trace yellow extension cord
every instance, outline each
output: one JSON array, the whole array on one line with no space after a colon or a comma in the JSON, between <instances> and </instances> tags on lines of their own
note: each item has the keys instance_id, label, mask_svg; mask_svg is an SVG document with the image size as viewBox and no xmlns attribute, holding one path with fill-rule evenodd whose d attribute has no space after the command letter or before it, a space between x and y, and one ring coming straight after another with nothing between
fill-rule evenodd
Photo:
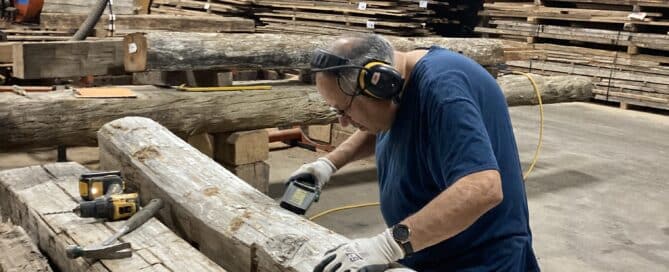
<instances>
[{"instance_id":1,"label":"yellow extension cord","mask_svg":"<svg viewBox=\"0 0 669 272\"><path fill-rule=\"evenodd\" d=\"M539 138L532 162L529 167L527 171L523 174L523 178L525 181L534 168L538 160L538 157L542 146L543 138L544 116L544 112L542 99L539 90L538 86L532 77L529 73L517 72L514 71L513 74L517 74L526 76L531 83L537 96L540 113L540 119ZM321 217L334 212L350 209L366 207L372 206L376 206L380 205L380 202L372 202L368 203L349 205L343 206L327 210L319 213L308 218L310 220L314 220Z\"/></svg>"}]
</instances>

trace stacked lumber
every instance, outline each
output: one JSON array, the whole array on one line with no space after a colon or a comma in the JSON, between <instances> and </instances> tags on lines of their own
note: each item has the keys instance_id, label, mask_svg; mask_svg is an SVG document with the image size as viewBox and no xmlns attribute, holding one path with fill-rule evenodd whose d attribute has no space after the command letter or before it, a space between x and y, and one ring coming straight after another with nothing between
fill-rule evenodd
<instances>
[{"instance_id":1,"label":"stacked lumber","mask_svg":"<svg viewBox=\"0 0 669 272\"><path fill-rule=\"evenodd\" d=\"M593 94L595 99L618 102L663 109L669 109L669 57L642 55L634 55L625 53L571 46L565 46L550 44L533 44L535 49L543 51L544 57L537 56L524 60L508 61L507 66L513 70L550 75L580 75L592 77L594 85Z\"/></svg>"},{"instance_id":2,"label":"stacked lumber","mask_svg":"<svg viewBox=\"0 0 669 272\"><path fill-rule=\"evenodd\" d=\"M56 41L64 41L70 39L76 31L76 28L64 29L56 29L44 28L38 25L12 25L5 22L0 27L0 41L23 42L33 42Z\"/></svg>"},{"instance_id":3,"label":"stacked lumber","mask_svg":"<svg viewBox=\"0 0 669 272\"><path fill-rule=\"evenodd\" d=\"M195 16L212 15L233 16L250 15L252 7L253 0L153 0L150 9L152 14L188 15Z\"/></svg>"},{"instance_id":4,"label":"stacked lumber","mask_svg":"<svg viewBox=\"0 0 669 272\"><path fill-rule=\"evenodd\" d=\"M259 27L262 32L300 33L307 34L340 34L347 31L366 32L405 36L423 36L433 33L427 26L435 14L434 10L428 8L428 2L434 5L448 5L448 2L434 1L339 1L335 0L321 1L306 1L259 0L255 2L261 8L255 14L265 26Z\"/></svg>"},{"instance_id":5,"label":"stacked lumber","mask_svg":"<svg viewBox=\"0 0 669 272\"><path fill-rule=\"evenodd\" d=\"M323 1L303 0L294 1L284 0L239 0L235 1L213 0L153 0L151 8L151 13L197 16L210 15L243 16L256 19L260 22L259 31L271 33L321 34L336 35L348 32L372 32L390 35L413 36L423 36L435 34L454 36L471 35L473 28L478 22L476 14L480 9L483 1L451 0L424 0L372 1L328 0Z\"/></svg>"},{"instance_id":6,"label":"stacked lumber","mask_svg":"<svg viewBox=\"0 0 669 272\"><path fill-rule=\"evenodd\" d=\"M88 14L99 1L83 0L49 0L45 1L41 12L48 13L81 14ZM109 6L105 9L104 14L109 14L111 13L119 15L137 14L146 13L149 2L149 0L114 0L112 5L111 12Z\"/></svg>"},{"instance_id":7,"label":"stacked lumber","mask_svg":"<svg viewBox=\"0 0 669 272\"><path fill-rule=\"evenodd\" d=\"M140 14L138 15L115 15L114 26L114 33L109 32L110 16L106 15L102 17L94 28L94 36L121 36L135 32L159 32L163 31L184 32L210 32L214 33L243 32L255 32L255 24L253 20L239 17L205 16L196 17L190 16L181 16L154 14ZM40 19L40 28L49 29L67 30L73 33L85 20L87 15L80 14L42 13Z\"/></svg>"},{"instance_id":8,"label":"stacked lumber","mask_svg":"<svg viewBox=\"0 0 669 272\"><path fill-rule=\"evenodd\" d=\"M513 70L530 72L548 75L580 75L592 77L595 85L593 92L595 99L664 109L669 109L669 9L669 1L551 0L547 0L538 5L531 1L519 2L504 2L486 3L480 14L488 20L475 30L488 36L527 42L528 48L511 51L513 60L506 63Z\"/></svg>"},{"instance_id":9,"label":"stacked lumber","mask_svg":"<svg viewBox=\"0 0 669 272\"><path fill-rule=\"evenodd\" d=\"M340 0L314 1L260 0L255 3L260 7L255 14L264 25L259 27L259 31L270 32L337 35L347 32L372 32L390 35L409 36L419 36L439 34L445 36L466 36L471 35L473 28L478 22L476 14L480 9L483 1L449 0L428 0L418 1L414 0L394 1L350 1Z\"/></svg>"}]
</instances>

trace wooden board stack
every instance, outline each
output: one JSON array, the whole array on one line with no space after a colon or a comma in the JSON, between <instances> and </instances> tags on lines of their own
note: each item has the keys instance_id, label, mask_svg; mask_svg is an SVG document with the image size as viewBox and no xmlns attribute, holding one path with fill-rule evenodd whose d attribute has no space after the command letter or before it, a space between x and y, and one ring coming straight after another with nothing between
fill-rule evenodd
<instances>
[{"instance_id":1,"label":"wooden board stack","mask_svg":"<svg viewBox=\"0 0 669 272\"><path fill-rule=\"evenodd\" d=\"M287 32L310 34L337 34L348 31L365 32L411 36L422 36L431 34L431 30L426 25L436 13L428 7L428 3L434 5L448 5L448 2L428 1L343 1L339 0L313 1L257 0L256 4L261 7L255 14L265 26L261 27L261 31L272 32Z\"/></svg>"},{"instance_id":2,"label":"wooden board stack","mask_svg":"<svg viewBox=\"0 0 669 272\"><path fill-rule=\"evenodd\" d=\"M346 32L372 32L403 36L423 36L437 34L452 36L471 33L478 20L476 13L482 6L483 1L449 0L421 0L375 1L329 0L320 1L306 0L291 1L285 0L226 1L220 0L154 0L151 9L152 13L200 16L208 14L225 15L244 15L258 20L260 24L259 31L274 33L323 34L337 35Z\"/></svg>"},{"instance_id":3,"label":"wooden board stack","mask_svg":"<svg viewBox=\"0 0 669 272\"><path fill-rule=\"evenodd\" d=\"M485 9L479 13L488 20L475 30L489 36L525 41L533 54L526 55L522 58L516 54L515 60L507 61L507 65L514 70L550 75L561 74L583 75L592 77L595 85L593 92L595 99L607 101L621 102L621 108L629 104L665 109L669 109L669 1L641 0L637 1L583 0L547 0L536 3L531 1L519 2L497 1L485 4Z\"/></svg>"},{"instance_id":4,"label":"wooden board stack","mask_svg":"<svg viewBox=\"0 0 669 272\"><path fill-rule=\"evenodd\" d=\"M33 42L56 41L62 41L70 39L77 29L50 29L41 27L38 25L16 25L8 23L5 20L0 23L0 41L23 42L21 41Z\"/></svg>"},{"instance_id":5,"label":"wooden board stack","mask_svg":"<svg viewBox=\"0 0 669 272\"><path fill-rule=\"evenodd\" d=\"M210 15L224 15L228 16L235 15L250 15L253 0L153 0L151 6L151 14L189 15L193 16Z\"/></svg>"}]
</instances>

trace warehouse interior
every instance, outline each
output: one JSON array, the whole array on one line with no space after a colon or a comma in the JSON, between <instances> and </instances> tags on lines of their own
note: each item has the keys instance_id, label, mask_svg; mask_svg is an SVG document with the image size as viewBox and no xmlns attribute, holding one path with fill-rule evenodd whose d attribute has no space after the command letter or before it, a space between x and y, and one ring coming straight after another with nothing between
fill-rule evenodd
<instances>
[{"instance_id":1,"label":"warehouse interior","mask_svg":"<svg viewBox=\"0 0 669 272\"><path fill-rule=\"evenodd\" d=\"M277 0L38 0L16 1L2 1L0 27L0 251L0 271L311 271L329 249L388 229L379 205L380 195L376 159L373 155L338 169L303 215L283 207L295 171L336 149L357 131L354 126L343 126L317 90L315 72L309 69L313 50L329 46L340 34L375 33L387 39L395 50L403 52L436 45L464 55L481 65L497 82L506 98L522 168L534 253L543 271L667 271L669 267L669 169L669 114L669 0L578 0L490 1L432 0L423 1ZM86 205L104 200L117 212L87 215ZM153 212L136 227L126 228L142 211Z\"/></svg>"}]
</instances>

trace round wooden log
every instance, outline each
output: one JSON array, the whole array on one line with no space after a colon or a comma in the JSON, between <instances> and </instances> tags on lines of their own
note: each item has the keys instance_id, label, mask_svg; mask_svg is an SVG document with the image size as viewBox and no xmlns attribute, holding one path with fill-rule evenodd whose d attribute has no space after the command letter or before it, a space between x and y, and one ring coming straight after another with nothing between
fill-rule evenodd
<instances>
[{"instance_id":1,"label":"round wooden log","mask_svg":"<svg viewBox=\"0 0 669 272\"><path fill-rule=\"evenodd\" d=\"M286 34L228 34L206 33L151 32L153 33L135 33L124 36L124 46L125 50L124 65L127 72L137 72L153 70L169 71L190 70L201 70L235 68L308 68L312 53L317 47L325 47L337 38L333 36L329 36ZM496 65L504 62L502 45L500 41L491 39L439 38L434 37L414 38L392 37L387 37L396 49L400 51L405 51L437 45L459 52L470 57L482 65Z\"/></svg>"},{"instance_id":2,"label":"round wooden log","mask_svg":"<svg viewBox=\"0 0 669 272\"><path fill-rule=\"evenodd\" d=\"M103 169L118 169L125 175L130 186L138 189L143 201L158 197L165 201L165 206L157 216L163 223L179 233L186 239L197 244L201 252L229 271L311 271L326 251L349 240L344 237L279 207L277 202L260 192L184 141L159 124L147 118L135 117L125 117L104 125L97 134L100 144L100 164Z\"/></svg>"},{"instance_id":3,"label":"round wooden log","mask_svg":"<svg viewBox=\"0 0 669 272\"><path fill-rule=\"evenodd\" d=\"M44 93L29 93L27 97L17 95L13 93L0 93L0 151L58 146L91 146L96 145L96 131L105 123L126 116L139 116L151 118L182 137L208 132L213 133L248 130L281 126L327 124L337 121L335 117L312 85L287 85L285 86L274 86L272 90L262 91L188 93L148 86L130 88L139 96L133 99L87 99L75 98L70 91L60 91ZM544 103L555 103L573 101L588 101L592 96L591 92L592 86L589 78L576 76L563 76L545 77L538 75L532 75L538 85ZM536 95L528 79L520 74L500 77L498 81L505 93L509 106L532 105L537 103Z\"/></svg>"},{"instance_id":4,"label":"round wooden log","mask_svg":"<svg viewBox=\"0 0 669 272\"><path fill-rule=\"evenodd\" d=\"M324 124L333 122L336 118L311 85L294 85L292 86L275 86L268 91L208 92L195 93L178 91L151 86L129 87L137 94L137 98L121 98L91 99L75 98L71 91L59 91L44 93L31 93L26 97L10 93L0 93L0 150L22 149L62 145L69 146L93 146L97 144L96 132L103 124L125 116L141 116L153 119L183 137L207 132L214 133L303 124Z\"/></svg>"},{"instance_id":5,"label":"round wooden log","mask_svg":"<svg viewBox=\"0 0 669 272\"><path fill-rule=\"evenodd\" d=\"M554 103L581 101L586 101L593 97L592 92L593 86L591 78L582 76L545 76L534 74L530 74L537 86L539 93L541 94L542 102L547 104ZM524 75L508 75L497 78L497 80L505 95L509 106L530 105L537 105L538 101L536 93L528 77Z\"/></svg>"}]
</instances>

